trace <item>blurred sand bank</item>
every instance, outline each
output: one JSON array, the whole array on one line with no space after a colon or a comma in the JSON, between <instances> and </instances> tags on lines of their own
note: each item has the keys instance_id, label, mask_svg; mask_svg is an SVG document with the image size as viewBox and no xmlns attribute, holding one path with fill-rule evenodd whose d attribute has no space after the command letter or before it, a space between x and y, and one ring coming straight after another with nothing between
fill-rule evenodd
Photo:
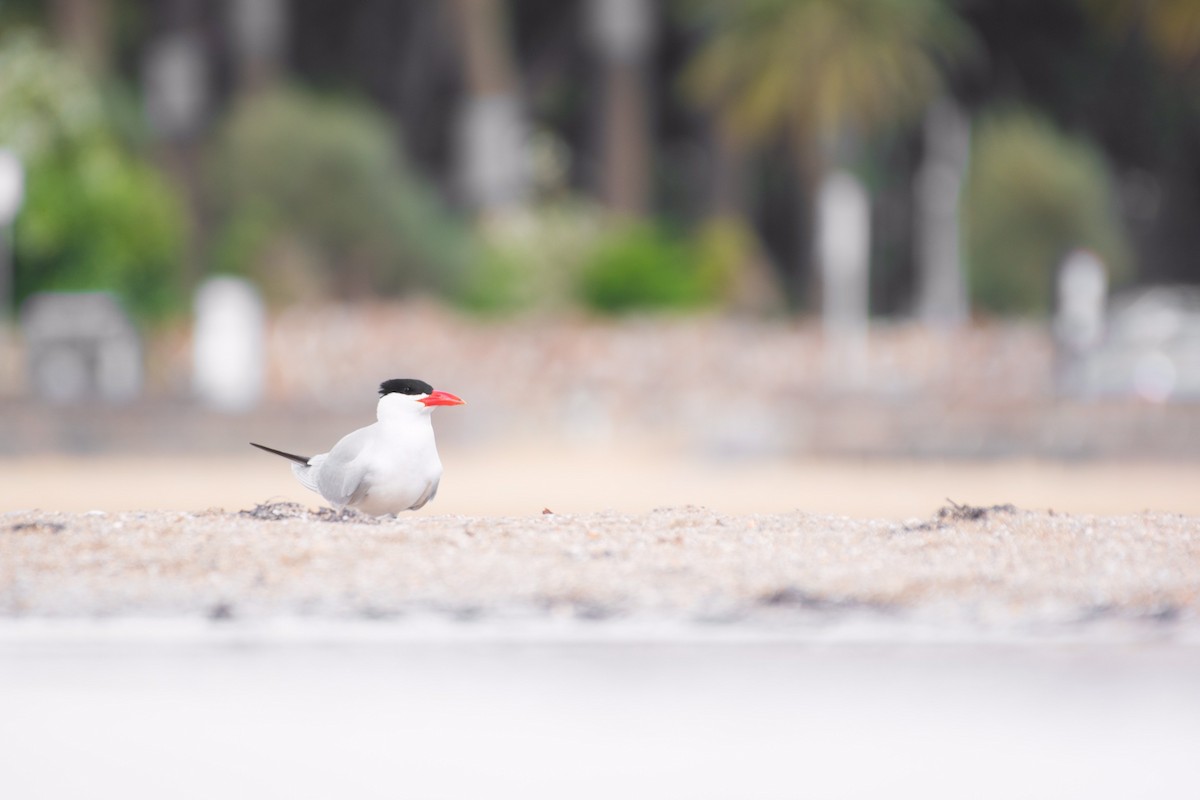
<instances>
[{"instance_id":1,"label":"blurred sand bank","mask_svg":"<svg viewBox=\"0 0 1200 800\"><path fill-rule=\"evenodd\" d=\"M418 514L536 514L547 508L563 514L601 511L642 512L665 506L699 505L724 513L776 513L796 510L864 518L923 518L950 501L980 505L1011 503L1021 508L1079 513L1116 514L1155 511L1200 515L1200 463L1185 461L1124 460L1058 461L1030 459L964 460L907 460L876 458L694 456L666 446L615 447L493 441L478 447L455 445L441 448L446 472L437 499ZM75 512L85 511L243 509L271 500L296 501L315 508L323 501L297 484L285 462L247 448L245 455L34 455L0 459L0 511L28 509Z\"/></svg>"}]
</instances>

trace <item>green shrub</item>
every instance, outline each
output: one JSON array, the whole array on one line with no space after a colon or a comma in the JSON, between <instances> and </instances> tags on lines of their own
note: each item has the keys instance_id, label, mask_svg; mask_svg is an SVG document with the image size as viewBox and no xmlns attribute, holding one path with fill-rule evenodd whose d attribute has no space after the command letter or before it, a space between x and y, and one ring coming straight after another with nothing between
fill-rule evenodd
<instances>
[{"instance_id":1,"label":"green shrub","mask_svg":"<svg viewBox=\"0 0 1200 800\"><path fill-rule=\"evenodd\" d=\"M74 64L28 36L14 36L0 42L0 140L20 154L26 170L26 198L15 225L14 295L17 301L42 290L108 290L118 295L133 312L143 317L159 316L181 307L180 268L185 238L184 207L171 186L153 167L122 144L97 88Z\"/></svg>"},{"instance_id":2,"label":"green shrub","mask_svg":"<svg viewBox=\"0 0 1200 800\"><path fill-rule=\"evenodd\" d=\"M73 156L40 160L31 167L26 202L16 232L17 255L16 285L18 298L40 290L76 291L104 289L121 297L129 309L144 318L161 317L181 308L183 296L180 272L183 237L183 212L175 192L154 169L102 145L79 149Z\"/></svg>"},{"instance_id":3,"label":"green shrub","mask_svg":"<svg viewBox=\"0 0 1200 800\"><path fill-rule=\"evenodd\" d=\"M1045 314L1051 307L1055 271L1066 254L1080 246L1096 252L1108 266L1111 279L1120 279L1128 270L1129 250L1115 210L1115 197L1108 167L1101 154L1084 142L1061 133L1046 122L1028 113L1008 112L982 120L977 129L966 193L967 255L971 299L976 307L997 313Z\"/></svg>"},{"instance_id":4,"label":"green shrub","mask_svg":"<svg viewBox=\"0 0 1200 800\"><path fill-rule=\"evenodd\" d=\"M293 275L267 263L282 241L310 251L308 263L321 273L325 290L345 296L372 293L397 293L416 288L447 288L456 285L478 255L478 245L465 225L443 210L434 196L401 160L396 134L386 118L361 104L293 89L283 89L245 100L225 122L212 157L213 192L220 228L211 261L218 270L247 273L265 283L269 294L288 296Z\"/></svg>"},{"instance_id":5,"label":"green shrub","mask_svg":"<svg viewBox=\"0 0 1200 800\"><path fill-rule=\"evenodd\" d=\"M659 228L644 224L623 229L599 246L583 268L579 288L580 296L585 305L603 312L616 313L642 309L682 309L695 308L716 302L722 290L721 276L705 268L713 260L707 259L692 245L669 235Z\"/></svg>"},{"instance_id":6,"label":"green shrub","mask_svg":"<svg viewBox=\"0 0 1200 800\"><path fill-rule=\"evenodd\" d=\"M533 309L560 309L574 302L575 286L582 270L610 228L601 209L578 199L563 199L495 217L484 225L482 235L486 247L460 288L456 299L468 310L486 313L505 313Z\"/></svg>"}]
</instances>

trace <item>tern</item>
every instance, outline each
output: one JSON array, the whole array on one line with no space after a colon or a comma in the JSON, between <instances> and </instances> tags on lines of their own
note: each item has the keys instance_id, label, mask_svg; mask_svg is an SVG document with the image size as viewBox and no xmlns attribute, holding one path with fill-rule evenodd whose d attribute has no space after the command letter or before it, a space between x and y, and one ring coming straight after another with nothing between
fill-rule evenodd
<instances>
[{"instance_id":1,"label":"tern","mask_svg":"<svg viewBox=\"0 0 1200 800\"><path fill-rule=\"evenodd\" d=\"M251 442L253 446L291 461L294 474L305 487L319 493L340 513L347 507L375 516L419 509L435 497L443 470L436 448L431 418L432 411L439 406L463 405L465 401L448 392L435 391L429 383L414 379L389 379L380 384L376 423L356 430L340 439L329 452L309 457L289 453Z\"/></svg>"}]
</instances>

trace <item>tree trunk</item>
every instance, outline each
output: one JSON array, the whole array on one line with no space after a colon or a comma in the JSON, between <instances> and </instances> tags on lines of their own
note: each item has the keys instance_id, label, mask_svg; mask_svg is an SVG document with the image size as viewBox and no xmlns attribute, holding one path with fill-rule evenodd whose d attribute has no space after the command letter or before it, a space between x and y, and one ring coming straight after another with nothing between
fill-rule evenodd
<instances>
[{"instance_id":1,"label":"tree trunk","mask_svg":"<svg viewBox=\"0 0 1200 800\"><path fill-rule=\"evenodd\" d=\"M158 140L159 161L185 198L188 211L188 239L182 272L189 288L197 283L201 272L202 205L199 155L199 137L204 128L210 106L211 76L208 51L201 35L203 14L209 9L199 0L162 0L153 5L154 36L147 49L142 76L150 126Z\"/></svg>"},{"instance_id":2,"label":"tree trunk","mask_svg":"<svg viewBox=\"0 0 1200 800\"><path fill-rule=\"evenodd\" d=\"M717 231L737 242L736 261L731 265L732 273L725 299L731 310L758 315L774 314L782 311L786 304L786 295L777 272L765 254L765 250L747 212L746 203L746 161L743 145L720 124L715 123L711 132L711 181L709 185L706 231Z\"/></svg>"},{"instance_id":3,"label":"tree trunk","mask_svg":"<svg viewBox=\"0 0 1200 800\"><path fill-rule=\"evenodd\" d=\"M620 215L641 216L649 209L651 161L646 64L651 48L653 29L652 9L647 0L591 0L589 7L589 33L600 59L602 104L600 133L602 160L600 195L607 207Z\"/></svg>"},{"instance_id":4,"label":"tree trunk","mask_svg":"<svg viewBox=\"0 0 1200 800\"><path fill-rule=\"evenodd\" d=\"M285 0L231 0L228 9L228 23L236 59L238 90L244 93L256 91L273 84L281 72L289 22L290 4Z\"/></svg>"},{"instance_id":5,"label":"tree trunk","mask_svg":"<svg viewBox=\"0 0 1200 800\"><path fill-rule=\"evenodd\" d=\"M528 181L524 150L526 127L519 104L514 67L503 19L503 7L500 0L454 0L452 17L461 53L466 95L458 112L457 131L457 165L460 187L468 204L486 214L521 205L526 198Z\"/></svg>"},{"instance_id":6,"label":"tree trunk","mask_svg":"<svg viewBox=\"0 0 1200 800\"><path fill-rule=\"evenodd\" d=\"M111 0L51 0L51 22L56 38L66 50L74 55L93 76L106 73L110 63Z\"/></svg>"}]
</instances>

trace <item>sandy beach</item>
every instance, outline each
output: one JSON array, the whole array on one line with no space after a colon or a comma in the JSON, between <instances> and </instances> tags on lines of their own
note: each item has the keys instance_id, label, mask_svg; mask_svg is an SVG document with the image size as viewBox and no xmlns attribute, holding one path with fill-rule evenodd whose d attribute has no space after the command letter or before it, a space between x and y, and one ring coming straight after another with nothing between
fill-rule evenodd
<instances>
[{"instance_id":1,"label":"sandy beach","mask_svg":"<svg viewBox=\"0 0 1200 800\"><path fill-rule=\"evenodd\" d=\"M295 797L578 797L788 798L803 795L858 797L1191 797L1200 721L1200 519L1166 512L1108 516L959 505L912 520L862 519L813 513L727 514L690 506L651 511L476 516L445 514L343 520L301 504L275 503L238 511L29 511L0 513L0 741L8 763L0 787L10 797Z\"/></svg>"},{"instance_id":2,"label":"sandy beach","mask_svg":"<svg viewBox=\"0 0 1200 800\"><path fill-rule=\"evenodd\" d=\"M690 620L766 620L850 612L946 621L958 625L1024 627L1120 618L1173 624L1194 622L1200 613L1200 519L1170 513L1100 516L1022 510L1013 506L947 506L925 519L898 521L805 513L729 515L698 507L664 508L640 514L614 512L486 517L455 515L341 518L294 503L272 503L237 512L9 512L0 517L0 613L9 616L305 616L359 618L434 612L464 617L563 613L585 618L654 616Z\"/></svg>"},{"instance_id":3,"label":"sandy beach","mask_svg":"<svg viewBox=\"0 0 1200 800\"><path fill-rule=\"evenodd\" d=\"M545 507L560 513L645 513L657 507L699 505L728 514L806 512L859 518L903 520L927 517L949 501L978 505L1013 504L1025 509L1102 515L1171 512L1200 517L1200 461L1119 459L1071 461L1027 458L976 460L798 457L707 457L660 446L580 446L505 442L469 447L442 447L446 473L437 499L414 516L457 514L478 516L539 514ZM0 512L38 509L71 512L242 510L267 501L290 501L318 507L321 498L298 485L284 462L243 445L229 454L40 454L0 459Z\"/></svg>"}]
</instances>

